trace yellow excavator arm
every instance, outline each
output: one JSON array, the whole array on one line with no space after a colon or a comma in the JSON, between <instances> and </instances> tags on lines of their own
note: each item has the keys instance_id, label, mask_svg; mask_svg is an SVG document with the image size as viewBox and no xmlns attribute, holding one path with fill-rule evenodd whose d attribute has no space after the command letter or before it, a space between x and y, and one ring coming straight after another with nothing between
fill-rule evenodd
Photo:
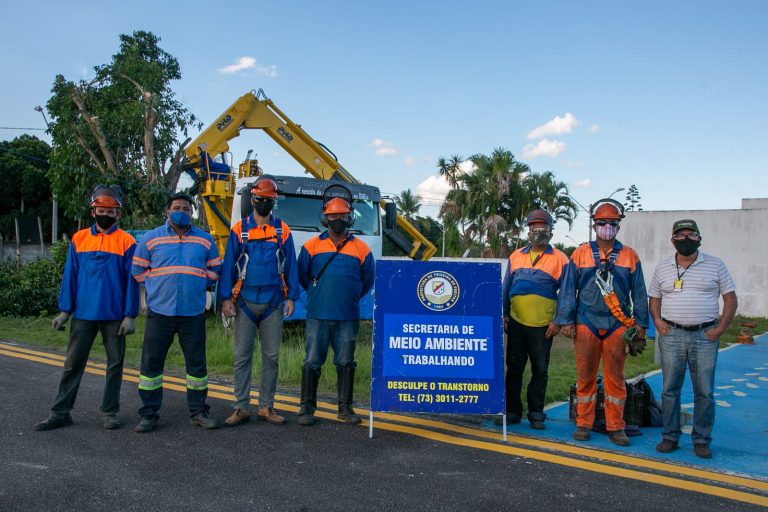
<instances>
[{"instance_id":1,"label":"yellow excavator arm","mask_svg":"<svg viewBox=\"0 0 768 512\"><path fill-rule=\"evenodd\" d=\"M229 231L229 221L235 189L234 175L225 176L215 170L206 155L218 155L229 152L229 141L239 136L241 129L260 129L264 131L304 167L306 171L316 178L326 180L337 178L350 183L361 183L348 172L333 156L330 152L314 140L298 125L294 123L259 89L258 93L250 92L237 99L218 119L186 147L187 163L195 169L204 187L201 193L211 233L223 253ZM397 224L411 239L406 241L396 232L390 234L397 245L413 259L428 260L436 251L436 247L402 216L397 214ZM385 203L383 199L380 206L384 208ZM244 172L241 166L240 175Z\"/></svg>"}]
</instances>

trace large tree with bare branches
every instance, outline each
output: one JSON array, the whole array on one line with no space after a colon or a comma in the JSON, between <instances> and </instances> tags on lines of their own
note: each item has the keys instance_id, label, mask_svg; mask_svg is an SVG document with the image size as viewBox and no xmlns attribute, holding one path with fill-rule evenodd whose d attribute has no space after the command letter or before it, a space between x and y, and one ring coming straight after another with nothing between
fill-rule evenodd
<instances>
[{"instance_id":1,"label":"large tree with bare branches","mask_svg":"<svg viewBox=\"0 0 768 512\"><path fill-rule=\"evenodd\" d=\"M54 146L50 174L54 191L69 215L83 217L87 211L86 198L95 183L119 184L125 191L126 212L136 228L156 223L167 193L176 189L182 170L183 148L188 129L199 125L196 119L177 98L170 83L181 78L180 66L176 58L159 47L160 38L149 32L137 31L130 35L119 35L120 47L109 63L92 68L94 77L73 82L60 75L56 76L47 108L51 116L50 130Z\"/></svg>"}]
</instances>

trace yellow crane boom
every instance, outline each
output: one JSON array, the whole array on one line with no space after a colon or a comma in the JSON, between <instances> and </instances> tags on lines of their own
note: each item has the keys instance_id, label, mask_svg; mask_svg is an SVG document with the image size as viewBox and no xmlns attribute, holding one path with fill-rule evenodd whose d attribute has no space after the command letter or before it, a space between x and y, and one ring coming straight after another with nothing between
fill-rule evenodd
<instances>
[{"instance_id":1,"label":"yellow crane boom","mask_svg":"<svg viewBox=\"0 0 768 512\"><path fill-rule=\"evenodd\" d=\"M361 183L336 160L331 153L312 138L298 125L292 121L260 90L256 93L252 91L240 97L213 123L188 145L185 151L189 165L195 169L203 186L201 193L211 233L223 253L230 227L229 222L235 190L235 175L218 172L206 155L226 154L229 150L229 141L239 136L242 129L262 129L297 161L315 178L327 180L337 178L350 183ZM404 240L401 234L393 231L387 234L413 259L428 260L436 251L436 247L402 216L397 214L397 225L411 238ZM385 200L379 204L384 209Z\"/></svg>"}]
</instances>

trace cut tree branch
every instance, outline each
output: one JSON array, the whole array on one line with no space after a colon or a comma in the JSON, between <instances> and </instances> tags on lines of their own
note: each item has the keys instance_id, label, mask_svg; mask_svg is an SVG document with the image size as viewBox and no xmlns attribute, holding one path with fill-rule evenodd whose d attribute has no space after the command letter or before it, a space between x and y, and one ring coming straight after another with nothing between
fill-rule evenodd
<instances>
[{"instance_id":1,"label":"cut tree branch","mask_svg":"<svg viewBox=\"0 0 768 512\"><path fill-rule=\"evenodd\" d=\"M71 97L82 117L88 126L98 145L103 156L106 167L112 174L117 175L117 169L113 155L107 144L106 138L101 128L99 120L97 116L91 116L85 107L84 101L80 96L77 91L73 91ZM85 144L82 145L86 148Z\"/></svg>"}]
</instances>

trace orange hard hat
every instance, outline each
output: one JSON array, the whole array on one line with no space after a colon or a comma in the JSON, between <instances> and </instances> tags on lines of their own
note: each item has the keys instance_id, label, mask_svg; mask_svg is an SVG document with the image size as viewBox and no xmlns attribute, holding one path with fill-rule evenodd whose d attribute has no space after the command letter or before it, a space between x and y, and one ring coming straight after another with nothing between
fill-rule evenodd
<instances>
[{"instance_id":1,"label":"orange hard hat","mask_svg":"<svg viewBox=\"0 0 768 512\"><path fill-rule=\"evenodd\" d=\"M333 214L338 214L351 213L351 208L348 202L344 198L336 197L331 199L326 202L322 212L324 215Z\"/></svg>"},{"instance_id":2,"label":"orange hard hat","mask_svg":"<svg viewBox=\"0 0 768 512\"><path fill-rule=\"evenodd\" d=\"M278 186L276 182L270 178L262 177L255 181L250 193L253 195L265 198L276 199L278 194Z\"/></svg>"},{"instance_id":3,"label":"orange hard hat","mask_svg":"<svg viewBox=\"0 0 768 512\"><path fill-rule=\"evenodd\" d=\"M606 202L599 205L594 211L592 218L596 220L598 219L613 220L621 220L622 216L620 211L618 207L611 203Z\"/></svg>"},{"instance_id":4,"label":"orange hard hat","mask_svg":"<svg viewBox=\"0 0 768 512\"><path fill-rule=\"evenodd\" d=\"M90 203L90 207L121 208L122 206L119 190L116 186L108 187L104 185L97 185L91 192Z\"/></svg>"}]
</instances>

